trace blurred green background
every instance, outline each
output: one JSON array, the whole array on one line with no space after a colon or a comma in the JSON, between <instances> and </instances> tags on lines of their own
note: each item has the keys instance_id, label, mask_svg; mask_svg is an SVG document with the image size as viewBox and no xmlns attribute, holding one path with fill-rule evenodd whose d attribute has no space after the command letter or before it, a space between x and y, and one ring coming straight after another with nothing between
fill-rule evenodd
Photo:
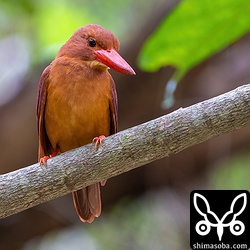
<instances>
[{"instance_id":1,"label":"blurred green background","mask_svg":"<svg viewBox=\"0 0 250 250\"><path fill-rule=\"evenodd\" d=\"M51 0L38 1L26 0L0 0L0 170L1 174L29 165L37 161L37 136L35 110L37 89L40 76L43 70L53 59L58 50L78 27L91 23L97 23L112 31L121 42L121 54L138 73L134 78L111 72L116 82L119 102L119 130L139 124L170 112L180 107L184 107L218 95L250 81L250 2L246 0L188 0L184 1L170 0L125 0L90 1L82 0L61 1ZM44 250L55 249L88 250L111 249L189 249L189 194L194 189L249 189L250 135L250 127L246 128L224 135L186 150L177 155L154 162L141 168L111 179L102 190L103 210L102 215L91 224L82 224L75 213L70 195L55 200L1 220L0 225L0 249Z\"/></svg>"}]
</instances>

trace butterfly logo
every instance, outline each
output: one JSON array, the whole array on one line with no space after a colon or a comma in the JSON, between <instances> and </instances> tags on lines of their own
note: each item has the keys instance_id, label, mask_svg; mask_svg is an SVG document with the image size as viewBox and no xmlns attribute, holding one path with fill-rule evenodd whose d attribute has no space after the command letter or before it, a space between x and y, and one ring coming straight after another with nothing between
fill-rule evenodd
<instances>
[{"instance_id":1,"label":"butterfly logo","mask_svg":"<svg viewBox=\"0 0 250 250\"><path fill-rule=\"evenodd\" d=\"M236 196L231 203L230 210L223 215L220 220L217 215L212 211L211 212L210 206L206 198L202 195L198 193L194 193L193 199L193 203L196 210L203 218L203 219L196 223L195 229L198 234L202 236L208 235L212 227L217 228L217 233L219 241L221 242L225 227L229 227L231 233L236 236L243 234L245 230L245 226L242 221L236 219L243 212L246 207L247 203L247 194L243 193ZM236 209L235 204L240 202L240 199L243 199L243 203L242 207L238 210ZM204 205L203 209L198 207L198 201L200 198L200 202L203 202L203 205L205 204L205 210L204 212ZM225 220L232 217L231 221L226 223Z\"/></svg>"}]
</instances>

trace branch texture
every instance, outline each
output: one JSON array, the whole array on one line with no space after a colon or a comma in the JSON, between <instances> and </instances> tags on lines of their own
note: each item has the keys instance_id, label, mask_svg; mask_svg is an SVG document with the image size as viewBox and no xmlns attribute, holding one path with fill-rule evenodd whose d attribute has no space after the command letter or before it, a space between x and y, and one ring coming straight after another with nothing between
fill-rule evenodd
<instances>
[{"instance_id":1,"label":"branch texture","mask_svg":"<svg viewBox=\"0 0 250 250\"><path fill-rule=\"evenodd\" d=\"M40 167L38 163L0 176L0 218L3 218L34 206L64 195L94 183L113 177L141 166L153 161L179 152L193 145L198 144L216 136L236 130L250 125L250 84L247 84L217 97L204 101L186 108L181 108L169 114L132 128L120 132L105 139L102 146L95 151L92 143L87 145L67 152L48 160L47 167Z\"/></svg>"}]
</instances>

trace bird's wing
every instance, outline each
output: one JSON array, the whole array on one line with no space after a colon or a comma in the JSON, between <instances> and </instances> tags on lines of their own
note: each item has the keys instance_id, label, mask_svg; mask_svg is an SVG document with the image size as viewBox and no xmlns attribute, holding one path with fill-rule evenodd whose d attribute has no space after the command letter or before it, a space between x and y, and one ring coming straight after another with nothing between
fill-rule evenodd
<instances>
[{"instance_id":1,"label":"bird's wing","mask_svg":"<svg viewBox=\"0 0 250 250\"><path fill-rule=\"evenodd\" d=\"M114 134L117 133L118 129L118 102L116 88L114 81L112 78L113 77L110 77L111 87L111 92L110 109L110 113L111 121L110 134Z\"/></svg>"},{"instance_id":2,"label":"bird's wing","mask_svg":"<svg viewBox=\"0 0 250 250\"><path fill-rule=\"evenodd\" d=\"M45 68L45 69L42 74L40 79L38 92L37 99L36 113L37 115L37 123L38 135L39 143L38 158L39 161L42 156L48 155L52 153L53 149L50 142L46 132L45 123L45 119L44 121L45 115L45 111L47 96L47 90L49 82L48 79L50 71L51 66L50 65Z\"/></svg>"}]
</instances>

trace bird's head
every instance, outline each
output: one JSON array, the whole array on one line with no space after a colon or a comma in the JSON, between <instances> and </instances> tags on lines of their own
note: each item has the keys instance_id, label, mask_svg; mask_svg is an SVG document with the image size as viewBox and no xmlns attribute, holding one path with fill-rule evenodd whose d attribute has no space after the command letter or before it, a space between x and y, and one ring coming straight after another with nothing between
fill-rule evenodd
<instances>
[{"instance_id":1,"label":"bird's head","mask_svg":"<svg viewBox=\"0 0 250 250\"><path fill-rule=\"evenodd\" d=\"M90 24L82 27L78 29L66 43L62 46L57 55L57 58L64 56L78 58L86 62L91 68L96 69L101 69L105 70L109 68L121 73L134 75L135 73L131 66L118 54L119 46L119 42L117 38L109 31L98 25L94 24Z\"/></svg>"}]
</instances>

